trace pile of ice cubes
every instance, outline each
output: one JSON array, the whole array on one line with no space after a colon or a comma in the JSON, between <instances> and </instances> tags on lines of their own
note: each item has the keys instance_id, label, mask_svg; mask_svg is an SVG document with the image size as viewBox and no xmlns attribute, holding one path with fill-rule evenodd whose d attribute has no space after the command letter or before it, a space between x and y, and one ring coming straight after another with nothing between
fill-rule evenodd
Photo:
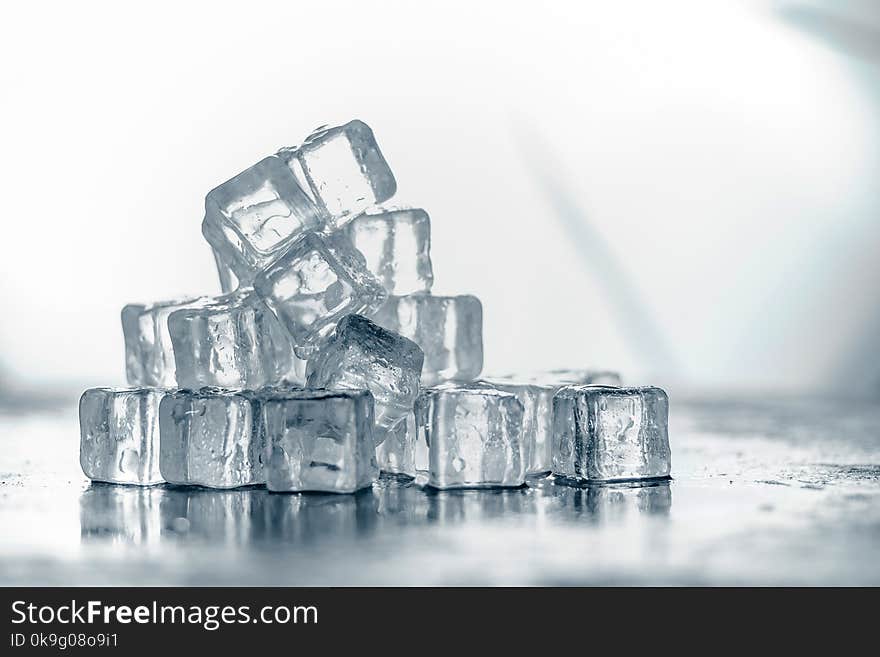
<instances>
[{"instance_id":1,"label":"pile of ice cubes","mask_svg":"<svg viewBox=\"0 0 880 657\"><path fill-rule=\"evenodd\" d=\"M350 493L372 485L381 471L441 488L521 487L528 477L553 473L560 482L577 484L669 476L670 472L666 394L658 388L623 388L613 372L554 371L532 376L479 379L483 366L482 305L475 295L438 296L431 293L430 220L424 209L383 207L396 192L396 181L369 127L357 119L339 127L318 129L298 147L281 149L208 193L202 231L216 259L223 295L126 306L122 311L128 387L87 389L80 400L81 464L86 475L96 481L144 485L162 483L220 488L265 485L271 491Z\"/></svg>"}]
</instances>

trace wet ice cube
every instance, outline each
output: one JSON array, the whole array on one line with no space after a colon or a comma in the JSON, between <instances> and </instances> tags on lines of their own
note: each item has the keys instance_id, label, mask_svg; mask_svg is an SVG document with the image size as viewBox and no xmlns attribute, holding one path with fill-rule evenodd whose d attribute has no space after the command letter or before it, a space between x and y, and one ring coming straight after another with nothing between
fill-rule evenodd
<instances>
[{"instance_id":1,"label":"wet ice cube","mask_svg":"<svg viewBox=\"0 0 880 657\"><path fill-rule=\"evenodd\" d=\"M198 307L208 302L207 298L166 301L150 304L129 304L122 309L121 316L125 344L126 366L126 377L129 385L142 386L174 387L176 383L175 363L171 339L168 329L168 316L178 309Z\"/></svg>"},{"instance_id":2,"label":"wet ice cube","mask_svg":"<svg viewBox=\"0 0 880 657\"><path fill-rule=\"evenodd\" d=\"M587 385L565 387L559 390L553 400L553 473L562 479L574 482L601 481L665 477L670 474L671 458L668 436L668 399L664 390L654 387L626 388Z\"/></svg>"},{"instance_id":3,"label":"wet ice cube","mask_svg":"<svg viewBox=\"0 0 880 657\"><path fill-rule=\"evenodd\" d=\"M195 389L205 386L236 388L253 388L277 382L289 374L294 365L292 347L284 329L251 289L241 289L235 293L215 298L200 307L177 310L169 315L168 326L173 348L179 387Z\"/></svg>"},{"instance_id":4,"label":"wet ice cube","mask_svg":"<svg viewBox=\"0 0 880 657\"><path fill-rule=\"evenodd\" d=\"M594 369L555 369L542 371L520 372L509 374L493 374L490 378L494 381L507 381L517 383L525 383L559 388L571 385L598 385L621 386L621 377L619 373L610 370Z\"/></svg>"},{"instance_id":5,"label":"wet ice cube","mask_svg":"<svg viewBox=\"0 0 880 657\"><path fill-rule=\"evenodd\" d=\"M348 493L370 486L378 475L373 434L373 399L368 391L334 391L301 389L284 391L261 392L261 427L266 443L264 461L267 487L271 491L318 491Z\"/></svg>"},{"instance_id":6,"label":"wet ice cube","mask_svg":"<svg viewBox=\"0 0 880 657\"><path fill-rule=\"evenodd\" d=\"M558 388L554 386L519 382L501 378L481 380L481 383L515 395L523 406L524 411L523 415L522 438L526 446L527 462L527 475L549 474L552 467L552 400Z\"/></svg>"},{"instance_id":7,"label":"wet ice cube","mask_svg":"<svg viewBox=\"0 0 880 657\"><path fill-rule=\"evenodd\" d=\"M360 215L346 225L346 232L353 245L365 258L368 269L374 274L389 294L402 295L430 291L433 281L433 275L430 254L430 218L423 209L395 209Z\"/></svg>"},{"instance_id":8,"label":"wet ice cube","mask_svg":"<svg viewBox=\"0 0 880 657\"><path fill-rule=\"evenodd\" d=\"M353 249L345 237L326 237L310 234L290 247L278 260L257 276L254 288L289 332L296 354L307 359L332 332L340 319L350 313L372 314L385 299L385 293L380 283L367 270L362 256Z\"/></svg>"},{"instance_id":9,"label":"wet ice cube","mask_svg":"<svg viewBox=\"0 0 880 657\"><path fill-rule=\"evenodd\" d=\"M146 485L163 482L159 467L159 455L160 435L158 416L159 403L166 391L156 388L97 388L86 390L80 399L79 408L81 436L80 461L83 472L92 480L105 482Z\"/></svg>"},{"instance_id":10,"label":"wet ice cube","mask_svg":"<svg viewBox=\"0 0 880 657\"><path fill-rule=\"evenodd\" d=\"M197 485L214 488L229 488L264 483L262 456L264 446L258 423L259 407L254 408L253 393L220 389L205 388L198 391L183 390L170 393L162 399L159 409L159 419L161 438L159 467L166 482L184 485Z\"/></svg>"},{"instance_id":11,"label":"wet ice cube","mask_svg":"<svg viewBox=\"0 0 880 657\"><path fill-rule=\"evenodd\" d=\"M509 487L523 485L527 463L526 444L522 438L523 406L513 394L482 386L443 385L423 390L414 407L419 438L428 446L429 467L428 484L436 488Z\"/></svg>"},{"instance_id":12,"label":"wet ice cube","mask_svg":"<svg viewBox=\"0 0 880 657\"><path fill-rule=\"evenodd\" d=\"M424 354L415 343L381 327L359 315L348 315L339 322L333 335L314 357L309 359L307 365L307 386L313 388L368 390L372 393L375 405L376 438L382 440L385 432L403 420L411 412L418 393Z\"/></svg>"},{"instance_id":13,"label":"wet ice cube","mask_svg":"<svg viewBox=\"0 0 880 657\"><path fill-rule=\"evenodd\" d=\"M274 156L270 156L209 192L205 200L206 213L202 226L203 235L217 253L222 264L231 268L242 284L249 285L257 271L261 270L291 243L309 231L321 230L324 224L320 211L312 202L286 164Z\"/></svg>"},{"instance_id":14,"label":"wet ice cube","mask_svg":"<svg viewBox=\"0 0 880 657\"><path fill-rule=\"evenodd\" d=\"M480 374L483 364L482 307L478 298L468 295L454 296L406 295L402 296L390 296L372 319L379 325L414 341L421 347L425 355L421 384L430 385L443 381L472 381Z\"/></svg>"},{"instance_id":15,"label":"wet ice cube","mask_svg":"<svg viewBox=\"0 0 880 657\"><path fill-rule=\"evenodd\" d=\"M427 471L427 451L423 443L419 443L416 438L417 434L416 430L414 413L410 412L403 421L385 433L384 440L376 447L377 460L380 471L385 473L415 477L418 471Z\"/></svg>"},{"instance_id":16,"label":"wet ice cube","mask_svg":"<svg viewBox=\"0 0 880 657\"><path fill-rule=\"evenodd\" d=\"M347 221L372 206L390 199L396 191L396 183L393 174L381 152L371 129L364 122L354 120L342 126L317 128L300 147L282 149L277 155L287 163L293 173L304 178L316 202L324 212L329 227L333 229L339 228Z\"/></svg>"}]
</instances>

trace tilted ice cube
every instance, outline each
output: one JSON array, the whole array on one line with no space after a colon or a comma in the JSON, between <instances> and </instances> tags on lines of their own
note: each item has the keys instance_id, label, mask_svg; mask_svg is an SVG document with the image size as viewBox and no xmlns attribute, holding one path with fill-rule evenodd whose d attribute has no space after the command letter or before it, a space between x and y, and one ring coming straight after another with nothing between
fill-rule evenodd
<instances>
[{"instance_id":1,"label":"tilted ice cube","mask_svg":"<svg viewBox=\"0 0 880 657\"><path fill-rule=\"evenodd\" d=\"M426 355L422 375L422 385L432 385L441 381L472 381L481 373L483 362L482 307L478 298L469 295L453 296L408 295L404 296L390 296L373 318L376 323L417 343Z\"/></svg>"},{"instance_id":2,"label":"tilted ice cube","mask_svg":"<svg viewBox=\"0 0 880 657\"><path fill-rule=\"evenodd\" d=\"M391 429L385 432L385 438L376 449L377 460L380 471L391 474L415 477L418 471L427 471L427 451L424 444L416 440L417 435L414 412L410 412L404 420Z\"/></svg>"},{"instance_id":3,"label":"tilted ice cube","mask_svg":"<svg viewBox=\"0 0 880 657\"><path fill-rule=\"evenodd\" d=\"M420 348L413 342L381 327L359 315L348 315L339 322L335 332L315 356L309 359L307 365L307 387L314 388L368 390L372 393L375 405L376 439L383 440L385 432L403 420L411 412L419 391L419 382L424 357Z\"/></svg>"},{"instance_id":4,"label":"tilted ice cube","mask_svg":"<svg viewBox=\"0 0 880 657\"><path fill-rule=\"evenodd\" d=\"M270 156L209 192L205 200L206 213L202 226L203 235L218 254L220 262L232 269L241 284L250 285L256 273L270 263L281 251L308 231L321 230L324 224L319 210L304 191L289 168L278 157Z\"/></svg>"},{"instance_id":5,"label":"tilted ice cube","mask_svg":"<svg viewBox=\"0 0 880 657\"><path fill-rule=\"evenodd\" d=\"M290 247L278 260L258 275L255 284L256 291L287 329L296 353L301 358L308 358L322 341L330 335L341 318L350 313L372 314L383 301L386 295L381 285L367 270L362 256L354 250L344 236L326 237L310 234Z\"/></svg>"},{"instance_id":6,"label":"tilted ice cube","mask_svg":"<svg viewBox=\"0 0 880 657\"><path fill-rule=\"evenodd\" d=\"M378 475L373 434L373 400L369 392L363 391L300 390L261 392L261 429L267 442L264 460L267 487L271 491L317 491L349 493L371 485Z\"/></svg>"},{"instance_id":7,"label":"tilted ice cube","mask_svg":"<svg viewBox=\"0 0 880 657\"><path fill-rule=\"evenodd\" d=\"M365 258L367 267L377 278L389 294L402 295L430 291L433 281L433 274L430 253L430 218L423 209L396 209L363 214L349 222L346 227L346 232L353 245Z\"/></svg>"},{"instance_id":8,"label":"tilted ice cube","mask_svg":"<svg viewBox=\"0 0 880 657\"><path fill-rule=\"evenodd\" d=\"M501 487L519 486L524 483L527 457L526 444L522 437L523 407L515 395L483 386L444 385L423 390L416 403L415 410L418 437L427 444L429 459L429 485L440 488Z\"/></svg>"},{"instance_id":9,"label":"tilted ice cube","mask_svg":"<svg viewBox=\"0 0 880 657\"><path fill-rule=\"evenodd\" d=\"M480 383L515 395L524 408L522 432L522 439L526 445L527 463L527 475L549 474L552 467L552 400L559 387L555 386L521 383L505 379L480 380Z\"/></svg>"},{"instance_id":10,"label":"tilted ice cube","mask_svg":"<svg viewBox=\"0 0 880 657\"><path fill-rule=\"evenodd\" d=\"M317 128L300 147L282 149L278 154L294 174L305 178L316 202L324 212L329 228L338 229L348 220L372 206L390 199L396 191L396 182L392 172L379 149L372 131L366 124L358 120L354 120L342 126Z\"/></svg>"},{"instance_id":11,"label":"tilted ice cube","mask_svg":"<svg viewBox=\"0 0 880 657\"><path fill-rule=\"evenodd\" d=\"M588 385L564 387L557 392L553 402L553 473L562 479L577 482L619 480L664 477L670 475L671 457L668 436L668 398L664 391L656 387L624 388Z\"/></svg>"},{"instance_id":12,"label":"tilted ice cube","mask_svg":"<svg viewBox=\"0 0 880 657\"><path fill-rule=\"evenodd\" d=\"M222 294L226 294L235 290L239 287L238 280L231 268L223 262L218 252L212 248L212 252L217 270Z\"/></svg>"},{"instance_id":13,"label":"tilted ice cube","mask_svg":"<svg viewBox=\"0 0 880 657\"><path fill-rule=\"evenodd\" d=\"M210 303L193 308L185 308L171 313L167 321L173 347L179 387L195 389L208 386L235 388L254 388L277 382L288 376L294 366L292 346L284 329L251 289L241 289L234 293L212 299Z\"/></svg>"},{"instance_id":14,"label":"tilted ice cube","mask_svg":"<svg viewBox=\"0 0 880 657\"><path fill-rule=\"evenodd\" d=\"M259 406L252 403L254 393L211 388L204 388L198 391L183 390L170 393L162 399L159 409L161 440L159 465L163 478L169 483L217 488L229 488L264 483L262 460L264 445L259 425Z\"/></svg>"},{"instance_id":15,"label":"tilted ice cube","mask_svg":"<svg viewBox=\"0 0 880 657\"><path fill-rule=\"evenodd\" d=\"M171 339L168 329L168 316L178 309L199 307L209 302L209 298L198 298L160 302L148 305L140 304L129 304L124 307L121 314L126 356L126 375L129 385L146 386L173 387L176 386L175 363Z\"/></svg>"},{"instance_id":16,"label":"tilted ice cube","mask_svg":"<svg viewBox=\"0 0 880 657\"><path fill-rule=\"evenodd\" d=\"M166 391L155 388L93 388L85 391L80 399L79 408L81 436L80 461L83 472L92 480L105 482L148 485L163 482L159 467L159 455L160 435L158 416L159 403Z\"/></svg>"}]
</instances>

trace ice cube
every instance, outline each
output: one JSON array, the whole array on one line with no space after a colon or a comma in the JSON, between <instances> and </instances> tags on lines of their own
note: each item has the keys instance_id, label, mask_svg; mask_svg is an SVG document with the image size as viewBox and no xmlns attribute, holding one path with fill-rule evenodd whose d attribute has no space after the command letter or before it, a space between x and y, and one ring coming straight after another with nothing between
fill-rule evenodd
<instances>
[{"instance_id":1,"label":"ice cube","mask_svg":"<svg viewBox=\"0 0 880 657\"><path fill-rule=\"evenodd\" d=\"M363 254L368 268L377 278L389 294L402 295L430 291L433 281L432 265L430 255L430 218L423 209L391 209L378 212L363 214L349 222L346 227L346 231L354 247Z\"/></svg>"},{"instance_id":2,"label":"ice cube","mask_svg":"<svg viewBox=\"0 0 880 657\"><path fill-rule=\"evenodd\" d=\"M218 254L220 262L232 269L241 284L250 286L256 273L267 265L290 244L309 231L320 230L325 226L320 211L301 187L290 169L277 157L271 155L209 192L205 200L206 213L202 225L203 235Z\"/></svg>"},{"instance_id":3,"label":"ice cube","mask_svg":"<svg viewBox=\"0 0 880 657\"><path fill-rule=\"evenodd\" d=\"M367 271L363 257L355 250L344 236L326 237L310 234L290 247L278 260L257 276L254 288L289 332L296 354L301 358L308 358L332 332L340 319L350 313L372 314L384 300L386 294L380 283Z\"/></svg>"},{"instance_id":4,"label":"ice cube","mask_svg":"<svg viewBox=\"0 0 880 657\"><path fill-rule=\"evenodd\" d=\"M424 443L417 441L417 436L414 412L410 412L402 422L386 432L384 439L376 449L378 466L381 472L396 475L403 475L414 478L419 471L427 471L427 450Z\"/></svg>"},{"instance_id":5,"label":"ice cube","mask_svg":"<svg viewBox=\"0 0 880 657\"><path fill-rule=\"evenodd\" d=\"M170 483L185 485L197 485L214 488L229 488L264 483L262 459L264 445L258 422L259 406L254 403L254 393L213 388L204 388L198 391L183 390L170 393L162 399L159 409L161 440L159 464L163 478Z\"/></svg>"},{"instance_id":6,"label":"ice cube","mask_svg":"<svg viewBox=\"0 0 880 657\"><path fill-rule=\"evenodd\" d=\"M415 411L418 439L428 445L429 467L428 484L439 489L458 488L513 487L524 484L527 463L526 444L522 438L523 406L515 395L484 386L444 384L440 386L423 390L416 403Z\"/></svg>"},{"instance_id":7,"label":"ice cube","mask_svg":"<svg viewBox=\"0 0 880 657\"><path fill-rule=\"evenodd\" d=\"M160 434L158 418L158 406L166 391L160 388L139 388L94 388L85 391L80 399L79 410L81 435L80 454L81 467L86 476L95 481L130 484L147 485L163 482L159 467Z\"/></svg>"},{"instance_id":8,"label":"ice cube","mask_svg":"<svg viewBox=\"0 0 880 657\"><path fill-rule=\"evenodd\" d=\"M315 356L309 359L307 365L307 387L314 388L368 390L372 393L375 405L376 439L383 440L386 432L404 420L412 411L418 392L424 354L414 342L382 328L360 315L348 315L339 322L335 332Z\"/></svg>"},{"instance_id":9,"label":"ice cube","mask_svg":"<svg viewBox=\"0 0 880 657\"><path fill-rule=\"evenodd\" d=\"M479 376L483 366L482 307L478 298L468 295L454 296L407 295L403 296L390 296L373 318L376 323L417 343L423 350L425 358L421 381L423 385L431 385L444 381L472 381Z\"/></svg>"},{"instance_id":10,"label":"ice cube","mask_svg":"<svg viewBox=\"0 0 880 657\"><path fill-rule=\"evenodd\" d=\"M393 174L381 152L371 129L364 122L354 120L342 126L317 128L300 147L280 149L278 155L296 176L305 179L316 203L323 210L329 229L337 229L350 219L372 206L390 199L396 191L396 183Z\"/></svg>"},{"instance_id":11,"label":"ice cube","mask_svg":"<svg viewBox=\"0 0 880 657\"><path fill-rule=\"evenodd\" d=\"M480 383L515 395L524 408L522 432L522 439L526 444L527 464L526 475L545 475L550 473L552 466L552 400L558 388L557 386L517 382L506 379L483 379Z\"/></svg>"},{"instance_id":12,"label":"ice cube","mask_svg":"<svg viewBox=\"0 0 880 657\"><path fill-rule=\"evenodd\" d=\"M587 385L565 387L559 390L553 399L553 472L564 482L576 483L666 477L670 474L671 458L668 436L668 399L664 390L654 387L625 388Z\"/></svg>"},{"instance_id":13,"label":"ice cube","mask_svg":"<svg viewBox=\"0 0 880 657\"><path fill-rule=\"evenodd\" d=\"M284 329L251 289L244 288L228 295L214 298L205 304L172 312L168 318L168 327L173 348L179 387L197 389L206 386L234 388L254 388L277 382L288 376L294 367L292 346Z\"/></svg>"},{"instance_id":14,"label":"ice cube","mask_svg":"<svg viewBox=\"0 0 880 657\"><path fill-rule=\"evenodd\" d=\"M175 363L171 339L168 329L168 316L174 311L185 308L196 308L209 302L208 298L169 300L148 305L140 304L129 304L122 309L121 317L124 336L126 360L126 375L128 384L134 386L147 386L172 387L176 386Z\"/></svg>"},{"instance_id":15,"label":"ice cube","mask_svg":"<svg viewBox=\"0 0 880 657\"><path fill-rule=\"evenodd\" d=\"M261 392L261 426L266 442L264 461L267 487L271 491L289 491L293 492L316 491L348 493L370 486L378 475L373 434L373 400L369 392L363 391L299 390Z\"/></svg>"}]
</instances>

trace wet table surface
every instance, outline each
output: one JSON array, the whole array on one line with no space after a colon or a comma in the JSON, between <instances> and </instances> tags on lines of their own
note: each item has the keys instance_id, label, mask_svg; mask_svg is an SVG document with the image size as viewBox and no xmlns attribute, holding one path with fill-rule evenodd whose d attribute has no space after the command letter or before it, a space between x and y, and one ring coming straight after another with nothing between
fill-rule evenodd
<instances>
[{"instance_id":1,"label":"wet table surface","mask_svg":"<svg viewBox=\"0 0 880 657\"><path fill-rule=\"evenodd\" d=\"M88 483L78 467L78 424L74 404L28 412L13 407L0 414L0 585L280 585L789 584L845 585L880 584L880 402L817 398L714 398L672 399L670 427L674 480L650 485L573 488L542 479L516 490L432 492L410 483L385 479L358 495L270 494L259 488L225 491L164 487L142 488Z\"/></svg>"}]
</instances>

